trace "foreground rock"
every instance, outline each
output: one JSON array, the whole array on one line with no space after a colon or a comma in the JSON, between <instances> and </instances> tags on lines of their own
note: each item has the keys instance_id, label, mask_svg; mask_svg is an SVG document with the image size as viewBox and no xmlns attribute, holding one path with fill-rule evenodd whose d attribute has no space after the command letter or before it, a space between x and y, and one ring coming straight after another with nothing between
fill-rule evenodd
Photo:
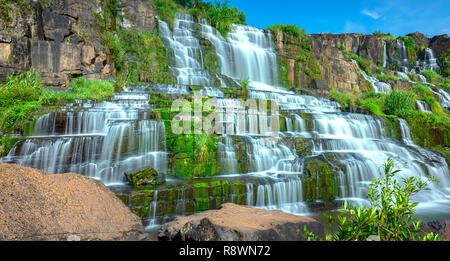
<instances>
[{"instance_id":1,"label":"foreground rock","mask_svg":"<svg viewBox=\"0 0 450 261\"><path fill-rule=\"evenodd\" d=\"M49 174L43 171L12 164L0 163L0 240L118 240L144 240L148 238L140 219L135 215L101 182L78 174Z\"/></svg>"},{"instance_id":2,"label":"foreground rock","mask_svg":"<svg viewBox=\"0 0 450 261\"><path fill-rule=\"evenodd\" d=\"M306 224L308 230L319 236L324 236L324 227L320 223L313 219L305 217L288 214L280 211L263 210L246 206L241 206L231 203L227 203L222 205L221 209L208 211L185 217L179 217L174 221L163 225L160 230L158 237L160 240L187 241L298 241L303 240L303 229Z\"/></svg>"}]
</instances>

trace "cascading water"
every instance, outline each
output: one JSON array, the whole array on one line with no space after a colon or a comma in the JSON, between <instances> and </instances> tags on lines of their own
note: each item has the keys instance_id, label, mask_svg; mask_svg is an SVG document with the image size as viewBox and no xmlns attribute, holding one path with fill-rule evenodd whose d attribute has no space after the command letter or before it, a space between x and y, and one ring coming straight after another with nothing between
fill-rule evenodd
<instances>
[{"instance_id":1,"label":"cascading water","mask_svg":"<svg viewBox=\"0 0 450 261\"><path fill-rule=\"evenodd\" d=\"M373 178L383 177L382 166L390 156L403 177L413 176L422 179L434 174L442 183L432 185L432 190L417 195L420 212L424 203L427 213L448 211L449 201L449 170L444 158L414 144L405 121L399 121L402 140L392 139L391 131L382 117L351 113L342 113L339 104L326 99L302 95L278 86L277 57L269 32L251 27L238 25L228 35L228 39L224 39L215 29L204 22L196 23L190 15L177 13L173 31L161 20L159 24L161 36L169 53L169 66L177 81L175 86L155 86L151 89L174 94L192 94L187 85L199 85L204 91L200 94L218 98L219 119L224 125L219 141L218 158L223 173L246 182L246 201L248 205L270 209L280 209L291 213L306 214L310 211L304 197L304 190L308 161L316 158L338 169L336 179L339 199L350 199L364 202L367 195L367 187ZM135 170L150 166L164 174L167 168L166 152L163 145L165 125L150 118L151 107L148 103L148 91L138 87L128 89L111 100L100 104L81 102L66 106L58 112L42 116L36 123L34 136L17 144L4 160L41 168L55 172L73 171L99 178L108 184L124 181L123 172ZM208 40L213 44L220 66L221 73L237 82L243 79L249 79L248 98L277 101L286 124L285 131L279 132L280 138L269 142L264 139L268 134L261 126L261 121L271 125L270 118L257 111L246 110L244 105L235 100L227 99L222 91L213 88L213 77L204 67L200 40ZM242 157L247 160L248 173L239 173L241 163L236 160L237 150L236 140L242 142ZM156 191L148 210L153 224L157 218L159 197ZM373 84L375 91L384 92L391 88L360 71ZM293 139L302 141L308 149L307 153L300 155L292 143ZM178 214L184 213L184 193L175 207Z\"/></svg>"},{"instance_id":2,"label":"cascading water","mask_svg":"<svg viewBox=\"0 0 450 261\"><path fill-rule=\"evenodd\" d=\"M282 110L289 111L293 118L286 119L287 131L281 135L301 137L313 144L311 152L313 156L325 155L333 158L341 165L346 167L347 173L339 176L342 198L364 198L368 183L374 178L382 176L381 166L385 163L388 157L393 158L397 166L406 176L411 175L422 178L428 175L438 175L447 180L449 172L448 167L442 157L411 145L412 140L400 143L388 137L384 120L373 116L340 113L339 106L327 100L306 96L298 95L282 88L274 86L278 81L272 65L275 61L274 51L269 39L264 31L244 26L239 26L229 34L229 39L225 40L211 27L202 22L202 31L207 39L213 43L221 63L221 69L223 74L233 78L242 78L250 80L249 97L257 99L276 100ZM306 158L299 156L281 141L273 146L262 146L257 144L257 138L247 133L245 140L248 147L250 170L256 172L250 175L258 175L270 179L273 173L291 173L290 176L295 177L304 172L304 164L300 163ZM287 202L281 195L275 200L269 195L276 195L273 182L252 187L256 190L255 205L261 207L277 206L281 209L279 200ZM389 85L372 78L366 74L365 77L373 84L376 91L385 92L391 89ZM403 56L404 67L408 64L406 50L403 44L399 42L399 48ZM309 114L309 131L304 124L304 113ZM445 186L438 186L436 195L445 191ZM292 180L288 179L280 182L285 186Z\"/></svg>"},{"instance_id":3,"label":"cascading water","mask_svg":"<svg viewBox=\"0 0 450 261\"><path fill-rule=\"evenodd\" d=\"M397 56L398 54L397 63L398 67L400 68L402 72L408 72L409 70L409 61L407 51L405 45L403 41L399 39L396 40L397 48Z\"/></svg>"},{"instance_id":4,"label":"cascading water","mask_svg":"<svg viewBox=\"0 0 450 261\"><path fill-rule=\"evenodd\" d=\"M437 59L432 49L430 48L425 48L424 52L424 56L422 60L417 60L414 64L413 68L410 72L418 73L424 70L432 70L436 72L440 72L440 67L438 64Z\"/></svg>"},{"instance_id":5,"label":"cascading water","mask_svg":"<svg viewBox=\"0 0 450 261\"><path fill-rule=\"evenodd\" d=\"M17 143L9 153L2 161L18 163L23 165L45 170L50 173L60 173L73 172L99 179L108 184L121 183L125 180L124 173L152 167L162 174L166 173L167 169L166 151L164 147L165 131L163 123L151 119L151 108L148 104L149 95L147 87L128 87L124 92L116 94L111 100L100 103L94 103L87 101L78 101L74 104L69 104L57 111L42 116L34 123L34 134Z\"/></svg>"},{"instance_id":6,"label":"cascading water","mask_svg":"<svg viewBox=\"0 0 450 261\"><path fill-rule=\"evenodd\" d=\"M426 113L432 114L432 112L429 105L424 101L420 100L417 100L417 104L416 102L417 108L421 111L422 111Z\"/></svg>"},{"instance_id":7,"label":"cascading water","mask_svg":"<svg viewBox=\"0 0 450 261\"><path fill-rule=\"evenodd\" d=\"M358 64L355 60L352 60L352 61L356 66L365 79L369 82L370 82L373 88L374 92L379 93L385 93L391 90L391 87L389 83L387 83L380 81L375 77L370 76L363 70L361 70Z\"/></svg>"}]
</instances>

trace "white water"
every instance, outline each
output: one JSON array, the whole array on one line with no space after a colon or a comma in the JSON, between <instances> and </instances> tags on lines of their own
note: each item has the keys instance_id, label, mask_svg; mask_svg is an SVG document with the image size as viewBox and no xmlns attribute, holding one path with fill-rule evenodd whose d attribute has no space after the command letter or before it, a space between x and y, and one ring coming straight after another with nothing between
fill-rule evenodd
<instances>
[{"instance_id":1,"label":"white water","mask_svg":"<svg viewBox=\"0 0 450 261\"><path fill-rule=\"evenodd\" d=\"M136 88L129 88L124 92L116 94L113 99L98 104L79 101L74 104L69 104L56 112L52 112L42 116L36 121L33 136L16 144L3 161L19 163L23 165L45 170L50 173L62 173L71 172L78 173L101 180L107 184L123 183L125 179L124 173L152 167L162 174L167 172L167 163L164 145L165 132L163 123L149 119L151 108L148 104L149 93L138 86Z\"/></svg>"},{"instance_id":2,"label":"white water","mask_svg":"<svg viewBox=\"0 0 450 261\"><path fill-rule=\"evenodd\" d=\"M358 64L355 60L352 60L352 61L356 66L365 79L371 84L375 93L385 93L391 90L391 87L389 83L382 82L380 81L375 77L369 76L364 70L360 69L360 68Z\"/></svg>"},{"instance_id":3,"label":"white water","mask_svg":"<svg viewBox=\"0 0 450 261\"><path fill-rule=\"evenodd\" d=\"M407 134L404 123L401 123L403 142L396 141L388 136L384 120L378 117L358 114L342 114L339 105L328 100L298 94L277 86L279 81L276 71L276 56L269 32L247 26L237 26L225 39L213 28L202 21L201 26L202 37L210 41L215 47L221 66L221 73L236 80L249 79L248 98L271 100L276 100L282 111L288 111L290 115L286 119L287 132L282 133L282 137L278 143L271 144L261 143L261 134L255 126L259 124L249 116L243 132L238 132L238 137L223 137L221 143L220 158L223 166L227 166L224 173L236 173L236 162L231 159L237 153L230 139L241 139L245 144L248 161L248 169L251 174L264 180L263 184L247 185L247 190L255 190L255 197L247 198L248 202L262 208L279 209L291 212L305 212L303 199L299 198L302 179L307 158L297 155L291 144L284 142L283 137L292 137L303 138L312 148L312 156L326 157L340 166L345 166L346 173L340 172L337 177L341 198L351 198L364 202L368 184L375 178L383 176L382 167L388 157L393 158L397 168L402 170L400 175L423 178L429 175L439 176L448 182L449 169L443 158L434 153L418 148ZM223 117L223 121L235 128L240 124L236 112L243 109L226 98L221 104L234 110L235 115ZM388 84L381 82L361 71L363 75L373 86L376 92L388 92L391 88ZM445 185L439 184L421 202L435 199L449 194ZM398 48L403 57L400 61L404 69L408 63L405 45L399 40ZM295 206L298 202L297 208L293 207L288 210L285 205Z\"/></svg>"},{"instance_id":4,"label":"white water","mask_svg":"<svg viewBox=\"0 0 450 261\"><path fill-rule=\"evenodd\" d=\"M417 108L421 111L422 111L426 113L432 114L432 112L429 105L424 101L420 100L417 100L417 104L416 102Z\"/></svg>"}]
</instances>

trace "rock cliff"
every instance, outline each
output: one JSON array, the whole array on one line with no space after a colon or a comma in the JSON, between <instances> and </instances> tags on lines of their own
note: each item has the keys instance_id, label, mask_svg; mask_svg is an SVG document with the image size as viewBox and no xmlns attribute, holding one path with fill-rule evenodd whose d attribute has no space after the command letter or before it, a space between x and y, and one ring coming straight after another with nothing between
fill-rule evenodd
<instances>
[{"instance_id":1,"label":"rock cliff","mask_svg":"<svg viewBox=\"0 0 450 261\"><path fill-rule=\"evenodd\" d=\"M6 76L13 72L24 71L33 68L39 72L47 85L64 86L68 84L70 77L83 76L87 78L104 79L114 74L114 63L108 58L108 54L103 45L97 31L96 18L102 15L101 0L84 0L46 1L44 7L38 1L24 0L30 10L24 10L18 5L13 5L11 12L11 21L0 20L0 82L5 80ZM120 7L125 16L123 23L126 28L137 31L141 30L154 31L156 11L152 3L145 0L129 0L122 2Z\"/></svg>"}]
</instances>

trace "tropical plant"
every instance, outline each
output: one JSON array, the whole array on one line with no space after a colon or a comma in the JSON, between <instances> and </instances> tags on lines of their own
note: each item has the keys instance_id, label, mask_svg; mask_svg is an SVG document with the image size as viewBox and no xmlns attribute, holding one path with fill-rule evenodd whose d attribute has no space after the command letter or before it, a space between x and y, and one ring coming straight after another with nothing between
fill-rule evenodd
<instances>
[{"instance_id":1,"label":"tropical plant","mask_svg":"<svg viewBox=\"0 0 450 261\"><path fill-rule=\"evenodd\" d=\"M425 234L421 227L421 220L415 217L417 202L412 202L411 197L420 192L426 189L431 182L436 180L432 177L426 181L413 177L402 177L400 182L397 176L400 170L394 170L394 162L390 157L384 165L384 177L376 179L370 186L368 194L370 202L370 206L349 205L345 200L343 208L336 217L327 216L328 221L332 224L336 224L337 228L337 232L327 235L326 240L335 241L363 241L375 239L381 241L405 241L409 240L420 241L436 241L440 240L439 235L432 233ZM304 236L306 240L317 240L318 238L304 227Z\"/></svg>"}]
</instances>

